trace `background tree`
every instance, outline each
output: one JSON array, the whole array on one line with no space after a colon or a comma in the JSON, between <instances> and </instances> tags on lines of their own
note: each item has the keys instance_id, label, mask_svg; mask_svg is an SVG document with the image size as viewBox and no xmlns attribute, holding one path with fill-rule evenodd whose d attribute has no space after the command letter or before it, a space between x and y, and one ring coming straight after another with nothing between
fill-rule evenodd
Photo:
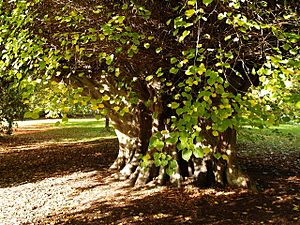
<instances>
[{"instance_id":1,"label":"background tree","mask_svg":"<svg viewBox=\"0 0 300 225\"><path fill-rule=\"evenodd\" d=\"M48 70L44 70L46 65L44 61L47 50L44 51L43 47L44 43L42 39L37 37L31 32L32 22L34 17L29 9L30 7L34 5L34 2L18 1L0 1L0 52L1 50L0 59L0 122L8 122L7 132L12 133L12 125L14 120L22 118L26 110L29 106L29 100L37 84L41 82L40 74L43 79L47 78L51 64L48 64Z\"/></svg>"},{"instance_id":2,"label":"background tree","mask_svg":"<svg viewBox=\"0 0 300 225\"><path fill-rule=\"evenodd\" d=\"M39 0L30 8L36 12L29 31L40 40L44 50L37 59L39 63L35 69L47 71L43 78L56 80L82 89L81 95L89 96L93 110L100 110L111 119L119 140L119 155L112 167L120 171L120 177L131 180L133 184L140 185L151 181L163 184L171 182L178 184L186 177L192 177L199 186L218 185L249 186L250 181L240 170L234 159L236 152L236 130L247 121L251 119L252 125L259 126L276 123L281 117L285 100L291 99L287 89L299 82L299 6L297 1L272 1L268 3L263 1L234 0L146 1L133 0L113 1L104 0L93 1ZM23 55L17 54L16 59L23 59ZM17 3L11 1L10 5L15 6Z\"/></svg>"},{"instance_id":3,"label":"background tree","mask_svg":"<svg viewBox=\"0 0 300 225\"><path fill-rule=\"evenodd\" d=\"M24 113L25 113L28 106L24 103L22 96L20 93L19 88L15 87L7 81L1 80L0 81L0 123L1 121L0 127L0 131L10 134L13 132L13 123L15 119L18 119L23 118Z\"/></svg>"}]
</instances>

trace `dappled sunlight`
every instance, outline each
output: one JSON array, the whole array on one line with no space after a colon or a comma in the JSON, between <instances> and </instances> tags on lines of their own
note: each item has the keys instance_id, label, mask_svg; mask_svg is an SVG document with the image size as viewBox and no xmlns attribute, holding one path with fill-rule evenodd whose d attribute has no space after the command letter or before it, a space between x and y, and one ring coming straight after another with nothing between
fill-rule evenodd
<instances>
[{"instance_id":1,"label":"dappled sunlight","mask_svg":"<svg viewBox=\"0 0 300 225\"><path fill-rule=\"evenodd\" d=\"M78 136L90 131L98 135L99 129L84 128L72 131L69 127L45 130L39 126L39 132L16 135L3 140L0 147L0 224L6 225L17 224L104 224L157 224L242 224L250 219L255 223L268 223L289 224L285 222L293 221L299 211L299 193L300 181L298 173L297 155L279 154L273 154L268 157L262 155L257 155L250 158L243 155L238 156L248 173L256 179L260 191L254 194L246 189L218 188L212 188L200 189L194 186L192 180L186 179L182 188L158 187L151 182L145 186L132 188L127 181L119 181L115 172L108 169L117 156L118 142L116 138L108 138L111 133L99 132L108 136L97 137L93 141Z\"/></svg>"},{"instance_id":2,"label":"dappled sunlight","mask_svg":"<svg viewBox=\"0 0 300 225\"><path fill-rule=\"evenodd\" d=\"M95 141L81 142L71 142L59 143L45 141L43 142L31 142L27 143L21 142L14 142L11 144L5 144L0 153L0 187L8 187L20 184L36 182L53 176L64 175L70 174L74 172L85 171L102 170L109 167L112 163L116 156L117 152L118 143L116 139L100 139Z\"/></svg>"},{"instance_id":3,"label":"dappled sunlight","mask_svg":"<svg viewBox=\"0 0 300 225\"><path fill-rule=\"evenodd\" d=\"M28 183L21 185L10 187L0 189L0 224L7 225L13 224L28 223L43 221L48 218L53 217L60 219L72 214L74 218L82 213L92 208L96 205L100 205L105 208L105 205L110 208L130 207L132 201L136 201L152 195L162 190L164 188L150 189L144 188L140 190L133 191L125 181L116 181L111 176L107 176L107 173L95 171L89 172L78 172L64 176L52 177L33 183ZM110 215L109 211L102 214L98 214L97 219L101 219ZM162 214L153 217L161 218L166 217ZM131 218L136 219L134 215Z\"/></svg>"},{"instance_id":4,"label":"dappled sunlight","mask_svg":"<svg viewBox=\"0 0 300 225\"><path fill-rule=\"evenodd\" d=\"M84 210L90 207L92 203L96 200L104 202L106 198L116 194L119 189L120 191L120 186L107 184L106 187L99 188L99 173L95 171L90 172L77 172L67 176L47 178L41 181L34 183L29 183L17 186L4 188L0 188L0 224L16 224L36 221L44 218L50 215L54 215L65 212L73 213ZM96 187L90 189L91 185ZM19 221L16 223L16 219Z\"/></svg>"},{"instance_id":5,"label":"dappled sunlight","mask_svg":"<svg viewBox=\"0 0 300 225\"><path fill-rule=\"evenodd\" d=\"M300 186L300 177L296 176L290 176L292 177L288 177L287 180L288 182L292 182L299 183Z\"/></svg>"}]
</instances>

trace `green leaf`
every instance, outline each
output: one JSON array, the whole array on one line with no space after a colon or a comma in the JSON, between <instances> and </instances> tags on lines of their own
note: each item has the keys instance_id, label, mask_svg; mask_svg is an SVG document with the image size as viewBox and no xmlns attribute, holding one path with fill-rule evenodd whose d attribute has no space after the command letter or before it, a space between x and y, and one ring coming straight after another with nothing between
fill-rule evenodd
<instances>
[{"instance_id":1,"label":"green leaf","mask_svg":"<svg viewBox=\"0 0 300 225\"><path fill-rule=\"evenodd\" d=\"M119 77L120 73L120 69L118 68L116 68L115 71L115 76L118 77Z\"/></svg>"},{"instance_id":2,"label":"green leaf","mask_svg":"<svg viewBox=\"0 0 300 225\"><path fill-rule=\"evenodd\" d=\"M106 63L107 65L111 65L113 61L114 57L114 55L112 54L106 57Z\"/></svg>"},{"instance_id":3,"label":"green leaf","mask_svg":"<svg viewBox=\"0 0 300 225\"><path fill-rule=\"evenodd\" d=\"M166 140L166 144L173 144L177 143L178 139L179 138L172 137L174 138L170 137L167 139Z\"/></svg>"},{"instance_id":4,"label":"green leaf","mask_svg":"<svg viewBox=\"0 0 300 225\"><path fill-rule=\"evenodd\" d=\"M154 163L156 167L162 166L161 165L161 161L158 157L157 159L154 159Z\"/></svg>"},{"instance_id":5,"label":"green leaf","mask_svg":"<svg viewBox=\"0 0 300 225\"><path fill-rule=\"evenodd\" d=\"M68 122L68 118L67 117L63 117L62 120L62 122Z\"/></svg>"},{"instance_id":6,"label":"green leaf","mask_svg":"<svg viewBox=\"0 0 300 225\"><path fill-rule=\"evenodd\" d=\"M150 44L148 43L144 43L144 47L147 49L150 48Z\"/></svg>"},{"instance_id":7,"label":"green leaf","mask_svg":"<svg viewBox=\"0 0 300 225\"><path fill-rule=\"evenodd\" d=\"M179 42L182 42L190 33L190 31L189 30L185 30L182 34L179 39Z\"/></svg>"},{"instance_id":8,"label":"green leaf","mask_svg":"<svg viewBox=\"0 0 300 225\"><path fill-rule=\"evenodd\" d=\"M227 36L223 39L226 41L231 39L233 37L230 35Z\"/></svg>"},{"instance_id":9,"label":"green leaf","mask_svg":"<svg viewBox=\"0 0 300 225\"><path fill-rule=\"evenodd\" d=\"M298 52L297 49L290 49L289 52L293 55L297 55Z\"/></svg>"},{"instance_id":10,"label":"green leaf","mask_svg":"<svg viewBox=\"0 0 300 225\"><path fill-rule=\"evenodd\" d=\"M42 60L39 64L40 69L42 70L46 68L46 63L43 61Z\"/></svg>"},{"instance_id":11,"label":"green leaf","mask_svg":"<svg viewBox=\"0 0 300 225\"><path fill-rule=\"evenodd\" d=\"M173 103L169 104L169 108L170 107L173 109L175 109L179 107L179 103L175 102L171 102Z\"/></svg>"},{"instance_id":12,"label":"green leaf","mask_svg":"<svg viewBox=\"0 0 300 225\"><path fill-rule=\"evenodd\" d=\"M288 50L292 47L287 43L286 43L282 46L284 50Z\"/></svg>"},{"instance_id":13,"label":"green leaf","mask_svg":"<svg viewBox=\"0 0 300 225\"><path fill-rule=\"evenodd\" d=\"M179 70L180 69L178 69L174 67L173 67L168 71L173 74L177 74Z\"/></svg>"},{"instance_id":14,"label":"green leaf","mask_svg":"<svg viewBox=\"0 0 300 225\"><path fill-rule=\"evenodd\" d=\"M176 160L170 160L168 164L168 166L166 170L166 173L170 176L174 173L178 165Z\"/></svg>"},{"instance_id":15,"label":"green leaf","mask_svg":"<svg viewBox=\"0 0 300 225\"><path fill-rule=\"evenodd\" d=\"M204 154L203 150L200 148L195 148L193 152L194 156L197 158L203 158Z\"/></svg>"},{"instance_id":16,"label":"green leaf","mask_svg":"<svg viewBox=\"0 0 300 225\"><path fill-rule=\"evenodd\" d=\"M177 62L177 59L174 57L173 56L170 60L170 63L173 64Z\"/></svg>"},{"instance_id":17,"label":"green leaf","mask_svg":"<svg viewBox=\"0 0 300 225\"><path fill-rule=\"evenodd\" d=\"M32 118L32 113L30 112L25 112L24 117L25 119Z\"/></svg>"},{"instance_id":18,"label":"green leaf","mask_svg":"<svg viewBox=\"0 0 300 225\"><path fill-rule=\"evenodd\" d=\"M95 115L95 118L96 120L100 120L101 119L101 115Z\"/></svg>"},{"instance_id":19,"label":"green leaf","mask_svg":"<svg viewBox=\"0 0 300 225\"><path fill-rule=\"evenodd\" d=\"M147 76L145 80L148 81L152 80L153 79L153 75L148 75L150 76Z\"/></svg>"},{"instance_id":20,"label":"green leaf","mask_svg":"<svg viewBox=\"0 0 300 225\"><path fill-rule=\"evenodd\" d=\"M40 117L39 113L32 113L31 116L32 119L37 120L39 117L40 119Z\"/></svg>"},{"instance_id":21,"label":"green leaf","mask_svg":"<svg viewBox=\"0 0 300 225\"><path fill-rule=\"evenodd\" d=\"M18 80L19 78L19 81L22 77L22 74L20 73L17 73L16 75Z\"/></svg>"},{"instance_id":22,"label":"green leaf","mask_svg":"<svg viewBox=\"0 0 300 225\"><path fill-rule=\"evenodd\" d=\"M205 72L206 72L206 69L204 64L202 63L201 63L198 70L198 74L201 75Z\"/></svg>"},{"instance_id":23,"label":"green leaf","mask_svg":"<svg viewBox=\"0 0 300 225\"><path fill-rule=\"evenodd\" d=\"M119 47L115 49L115 51L117 54L122 52L123 48L121 47Z\"/></svg>"},{"instance_id":24,"label":"green leaf","mask_svg":"<svg viewBox=\"0 0 300 225\"><path fill-rule=\"evenodd\" d=\"M192 151L188 149L184 149L183 151L182 149L182 157L185 161L189 161L189 160L193 153Z\"/></svg>"},{"instance_id":25,"label":"green leaf","mask_svg":"<svg viewBox=\"0 0 300 225\"><path fill-rule=\"evenodd\" d=\"M213 0L203 0L203 3L207 6L213 2Z\"/></svg>"},{"instance_id":26,"label":"green leaf","mask_svg":"<svg viewBox=\"0 0 300 225\"><path fill-rule=\"evenodd\" d=\"M226 18L227 13L225 12L223 13L218 14L218 20L222 20L222 19Z\"/></svg>"},{"instance_id":27,"label":"green leaf","mask_svg":"<svg viewBox=\"0 0 300 225\"><path fill-rule=\"evenodd\" d=\"M162 50L162 48L160 47L156 49L156 52L157 54L161 52Z\"/></svg>"},{"instance_id":28,"label":"green leaf","mask_svg":"<svg viewBox=\"0 0 300 225\"><path fill-rule=\"evenodd\" d=\"M195 9L188 9L190 10L186 10L185 14L187 18L188 18L192 17L195 13L196 12Z\"/></svg>"},{"instance_id":29,"label":"green leaf","mask_svg":"<svg viewBox=\"0 0 300 225\"><path fill-rule=\"evenodd\" d=\"M218 161L222 156L223 155L219 153L215 153L214 156Z\"/></svg>"},{"instance_id":30,"label":"green leaf","mask_svg":"<svg viewBox=\"0 0 300 225\"><path fill-rule=\"evenodd\" d=\"M155 139L152 143L151 147L154 148L158 149L159 150L163 149L164 145L164 142L158 139Z\"/></svg>"}]
</instances>

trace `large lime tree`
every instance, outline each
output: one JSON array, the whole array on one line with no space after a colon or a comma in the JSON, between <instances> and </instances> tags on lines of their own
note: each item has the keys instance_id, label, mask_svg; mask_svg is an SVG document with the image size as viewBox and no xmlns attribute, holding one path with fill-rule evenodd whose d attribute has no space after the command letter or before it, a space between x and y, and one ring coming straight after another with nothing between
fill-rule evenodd
<instances>
[{"instance_id":1,"label":"large lime tree","mask_svg":"<svg viewBox=\"0 0 300 225\"><path fill-rule=\"evenodd\" d=\"M81 90L78 101L87 96L93 110L100 111L111 119L119 141L119 154L111 168L119 171L120 178L129 179L133 185L142 185L149 182L180 185L181 181L187 178L194 180L198 186L225 185L248 187L251 185L248 177L241 172L235 160L236 150L236 130L246 122L258 127L276 123L284 117L293 117L299 105L296 89L299 82L299 1L201 0L178 1L164 0L114 0L74 1L62 0L40 0L30 8L35 11L29 32L43 41L43 56L38 57L38 70L44 70L46 75L39 73L40 77L65 83ZM17 58L23 59L22 54L17 54ZM11 1L11 6L20 1Z\"/></svg>"}]
</instances>

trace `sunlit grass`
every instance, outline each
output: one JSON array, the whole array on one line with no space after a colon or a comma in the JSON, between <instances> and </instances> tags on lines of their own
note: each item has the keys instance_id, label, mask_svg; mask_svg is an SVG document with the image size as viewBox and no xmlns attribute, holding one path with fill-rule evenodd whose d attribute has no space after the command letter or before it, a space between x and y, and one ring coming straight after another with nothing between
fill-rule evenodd
<instances>
[{"instance_id":1,"label":"sunlit grass","mask_svg":"<svg viewBox=\"0 0 300 225\"><path fill-rule=\"evenodd\" d=\"M61 142L79 142L92 141L105 138L115 138L115 134L112 128L105 128L105 119L98 120L94 119L69 119L68 122L62 122L58 120L47 120L25 121L25 123L20 122L20 128L25 128L30 129L30 127L41 126L47 128L38 134L39 138L44 138L48 141Z\"/></svg>"},{"instance_id":2,"label":"sunlit grass","mask_svg":"<svg viewBox=\"0 0 300 225\"><path fill-rule=\"evenodd\" d=\"M285 151L300 151L300 126L296 124L295 125L285 124L281 124L283 125L261 129L245 127L238 132L238 143L250 145L254 147L263 147L272 148L272 150Z\"/></svg>"},{"instance_id":3,"label":"sunlit grass","mask_svg":"<svg viewBox=\"0 0 300 225\"><path fill-rule=\"evenodd\" d=\"M105 128L105 119L97 120L93 118L87 119L69 119L68 122L64 122L56 123L60 120L48 120L26 121L25 126L44 126L50 128L38 134L42 138L48 137L48 141L63 142L78 142L91 141L106 138L116 138L115 134L112 128L108 129ZM272 148L273 150L288 151L300 151L300 126L298 125L283 124L279 126L261 129L246 127L238 131L238 143L247 145L254 148L257 147L263 147Z\"/></svg>"}]
</instances>

